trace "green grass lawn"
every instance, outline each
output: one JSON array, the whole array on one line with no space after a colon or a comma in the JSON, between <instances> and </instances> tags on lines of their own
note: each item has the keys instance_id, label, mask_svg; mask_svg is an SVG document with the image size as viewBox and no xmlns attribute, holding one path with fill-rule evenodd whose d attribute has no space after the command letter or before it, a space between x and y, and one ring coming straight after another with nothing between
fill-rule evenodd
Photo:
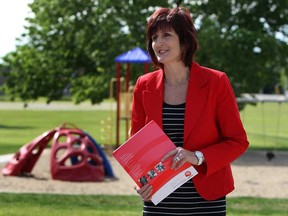
<instances>
[{"instance_id":1,"label":"green grass lawn","mask_svg":"<svg viewBox=\"0 0 288 216\"><path fill-rule=\"evenodd\" d=\"M25 144L31 141L46 131L54 128L66 122L73 124L90 134L99 144L110 144L115 145L115 115L116 115L115 111L95 111L87 110L79 111L29 110L0 110L0 154L13 153ZM257 106L247 105L245 109L241 113L241 117L248 135L251 149L267 149L288 150L288 103L283 103L280 105L277 103L259 103ZM121 121L120 134L120 143L124 142L126 137L125 121ZM111 116L113 125L111 129L107 131L107 126L100 123L106 121Z\"/></svg>"},{"instance_id":2,"label":"green grass lawn","mask_svg":"<svg viewBox=\"0 0 288 216\"><path fill-rule=\"evenodd\" d=\"M36 137L49 130L59 126L65 122L72 123L86 132L90 135L100 144L115 144L115 125L112 125L112 129L107 129L108 124L102 124L103 121L107 123L107 119L112 116L112 119L115 119L115 114L110 111L60 111L30 110L0 110L0 154L13 153L19 149L20 147L36 138ZM124 120L121 124L121 142L124 142L125 136L125 131ZM68 128L73 125L68 124Z\"/></svg>"},{"instance_id":3,"label":"green grass lawn","mask_svg":"<svg viewBox=\"0 0 288 216\"><path fill-rule=\"evenodd\" d=\"M288 103L270 103L266 102L264 103L258 103L257 106L247 105L245 109L241 113L241 117L247 133L250 143L250 148L257 149L267 149L288 150Z\"/></svg>"},{"instance_id":4,"label":"green grass lawn","mask_svg":"<svg viewBox=\"0 0 288 216\"><path fill-rule=\"evenodd\" d=\"M111 216L137 216L141 215L142 207L142 202L138 196L121 196L99 195L59 195L37 194L24 194L4 193L0 193L0 216L26 216L30 215L37 216L77 216L81 215L90 216L100 215ZM271 216L275 215L287 215L288 209L288 199L270 199L258 198L243 197L239 198L227 198L227 215L236 216L240 215L251 216L260 216L267 215Z\"/></svg>"}]
</instances>

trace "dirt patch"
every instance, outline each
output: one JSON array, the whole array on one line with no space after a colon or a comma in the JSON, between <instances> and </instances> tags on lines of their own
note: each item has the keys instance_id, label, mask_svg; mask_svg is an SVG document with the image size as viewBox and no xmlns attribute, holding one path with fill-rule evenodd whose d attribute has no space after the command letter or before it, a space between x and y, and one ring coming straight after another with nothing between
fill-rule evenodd
<instances>
[{"instance_id":1,"label":"dirt patch","mask_svg":"<svg viewBox=\"0 0 288 216\"><path fill-rule=\"evenodd\" d=\"M136 194L133 188L134 184L130 178L110 154L107 155L117 179L111 179L107 178L102 182L73 182L53 180L51 179L50 170L50 155L49 151L45 151L42 155L32 171L32 177L16 177L0 175L0 192L31 193L75 194L112 194L125 195ZM248 151L239 159L232 163L232 167L235 179L235 189L229 196L233 197L238 196L248 196L274 198L288 198L288 190L286 190L288 183L288 153L284 152L274 152L275 157L270 161L267 159L265 151ZM6 162L4 163L0 163L0 170L5 166Z\"/></svg>"}]
</instances>

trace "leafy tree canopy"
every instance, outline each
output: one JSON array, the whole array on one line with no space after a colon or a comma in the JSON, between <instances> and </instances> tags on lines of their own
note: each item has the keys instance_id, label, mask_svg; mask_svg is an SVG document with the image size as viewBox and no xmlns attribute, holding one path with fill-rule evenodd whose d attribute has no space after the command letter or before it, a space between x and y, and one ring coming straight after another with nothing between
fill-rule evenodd
<instances>
[{"instance_id":1,"label":"leafy tree canopy","mask_svg":"<svg viewBox=\"0 0 288 216\"><path fill-rule=\"evenodd\" d=\"M244 92L257 92L267 83L275 83L279 81L280 73L287 72L287 47L288 35L287 15L288 1L268 0L255 1L241 0L217 0L149 1L121 0L117 1L107 0L78 0L74 1L52 0L35 0L29 5L34 14L33 18L27 18L29 23L25 32L20 39L27 42L17 47L16 51L10 53L4 57L5 68L4 73L6 80L4 87L5 93L10 95L12 99L18 97L25 101L34 100L40 97L46 97L48 103L61 98L67 89L77 103L90 99L92 104L101 102L104 98L108 97L110 81L115 75L115 67L114 58L120 54L137 46L145 48L145 42L146 20L157 7L170 7L183 6L189 8L198 30L198 35L200 47L196 56L196 60L203 65L225 71L229 76L237 95ZM141 65L132 65L132 83L144 71Z\"/></svg>"}]
</instances>

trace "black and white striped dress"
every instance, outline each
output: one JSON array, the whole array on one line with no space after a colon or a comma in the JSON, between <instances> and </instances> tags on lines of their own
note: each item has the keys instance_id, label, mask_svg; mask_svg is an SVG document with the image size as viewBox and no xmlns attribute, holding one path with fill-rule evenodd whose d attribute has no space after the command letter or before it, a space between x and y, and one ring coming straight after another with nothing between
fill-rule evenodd
<instances>
[{"instance_id":1,"label":"black and white striped dress","mask_svg":"<svg viewBox=\"0 0 288 216\"><path fill-rule=\"evenodd\" d=\"M188 216L192 216L198 215L205 216L222 216L226 215L226 197L217 200L211 201L204 200L197 192L195 188L192 180L190 180L180 187L166 198L160 203L156 206L151 202L144 202L143 209L143 216L164 216L171 215L175 216L179 215ZM171 105L164 103L163 106L163 129L169 138L174 142L176 146L183 146L184 122L185 104L175 105Z\"/></svg>"}]
</instances>

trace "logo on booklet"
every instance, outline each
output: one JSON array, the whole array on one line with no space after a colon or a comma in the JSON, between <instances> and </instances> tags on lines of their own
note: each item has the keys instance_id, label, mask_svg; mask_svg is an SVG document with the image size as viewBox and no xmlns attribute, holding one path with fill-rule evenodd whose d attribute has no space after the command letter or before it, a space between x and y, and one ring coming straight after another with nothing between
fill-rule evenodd
<instances>
[{"instance_id":1,"label":"logo on booklet","mask_svg":"<svg viewBox=\"0 0 288 216\"><path fill-rule=\"evenodd\" d=\"M190 175L192 174L191 171L186 171L185 174L186 177L192 176Z\"/></svg>"}]
</instances>

